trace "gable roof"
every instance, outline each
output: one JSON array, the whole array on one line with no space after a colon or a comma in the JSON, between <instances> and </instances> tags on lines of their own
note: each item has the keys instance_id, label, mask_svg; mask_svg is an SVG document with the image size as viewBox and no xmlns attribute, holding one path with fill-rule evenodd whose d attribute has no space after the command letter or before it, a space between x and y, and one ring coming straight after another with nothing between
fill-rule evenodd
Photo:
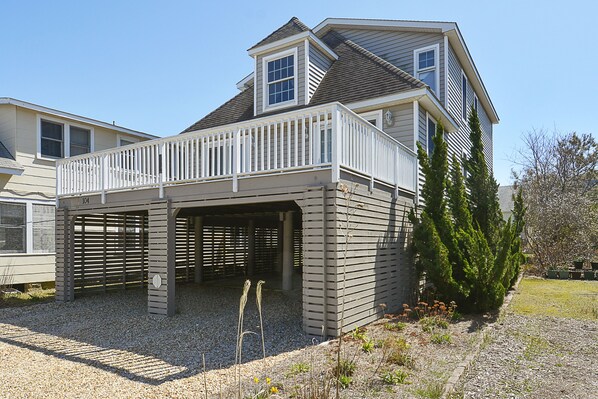
<instances>
[{"instance_id":1,"label":"gable roof","mask_svg":"<svg viewBox=\"0 0 598 399\"><path fill-rule=\"evenodd\" d=\"M319 36L323 35L328 31L337 28L346 28L351 27L361 29L392 30L399 30L423 32L435 32L444 35L448 40L468 77L470 82L475 89L481 104L486 111L492 123L499 123L499 117L469 51L458 26L457 22L431 21L420 21L373 19L347 18L327 18L316 26L312 31Z\"/></svg>"},{"instance_id":2,"label":"gable roof","mask_svg":"<svg viewBox=\"0 0 598 399\"><path fill-rule=\"evenodd\" d=\"M304 24L296 17L292 17L288 22L276 30L256 44L249 49L249 50L268 44L287 38L302 32L311 31L309 27Z\"/></svg>"},{"instance_id":3,"label":"gable roof","mask_svg":"<svg viewBox=\"0 0 598 399\"><path fill-rule=\"evenodd\" d=\"M426 85L409 74L335 32L330 32L321 40L337 54L338 58L324 76L312 98L309 104L291 108L286 108L268 113L263 113L256 117L260 117L293 110L337 101L345 104L353 102L366 100L403 92L425 88ZM254 101L253 90L245 90L182 132L183 133L254 119Z\"/></svg>"}]
</instances>

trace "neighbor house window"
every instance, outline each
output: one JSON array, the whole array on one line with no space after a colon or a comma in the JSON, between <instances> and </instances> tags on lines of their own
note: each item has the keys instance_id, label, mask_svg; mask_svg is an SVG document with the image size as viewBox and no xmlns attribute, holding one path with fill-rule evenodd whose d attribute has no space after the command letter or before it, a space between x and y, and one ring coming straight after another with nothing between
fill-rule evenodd
<instances>
[{"instance_id":1,"label":"neighbor house window","mask_svg":"<svg viewBox=\"0 0 598 399\"><path fill-rule=\"evenodd\" d=\"M438 58L439 48L438 44L433 46L424 48L423 49L415 50L414 56L415 70L415 76L430 87L432 91L438 94L438 83L439 79Z\"/></svg>"},{"instance_id":2,"label":"neighbor house window","mask_svg":"<svg viewBox=\"0 0 598 399\"><path fill-rule=\"evenodd\" d=\"M436 132L436 122L428 116L427 121L427 142L428 154L432 154L434 150L434 143L433 138Z\"/></svg>"},{"instance_id":3,"label":"neighbor house window","mask_svg":"<svg viewBox=\"0 0 598 399\"><path fill-rule=\"evenodd\" d=\"M462 74L462 116L463 120L467 120L467 79L465 75L466 74Z\"/></svg>"},{"instance_id":4,"label":"neighbor house window","mask_svg":"<svg viewBox=\"0 0 598 399\"><path fill-rule=\"evenodd\" d=\"M93 128L87 128L71 124L67 121L63 122L55 120L50 120L38 116L38 157L54 159L80 155L89 153L93 151Z\"/></svg>"},{"instance_id":5,"label":"neighbor house window","mask_svg":"<svg viewBox=\"0 0 598 399\"><path fill-rule=\"evenodd\" d=\"M74 156L84 154L91 152L91 130L85 129L79 127L71 126L70 129L70 156Z\"/></svg>"},{"instance_id":6,"label":"neighbor house window","mask_svg":"<svg viewBox=\"0 0 598 399\"><path fill-rule=\"evenodd\" d=\"M133 144L137 143L134 141L126 139L120 138L119 141L119 146L125 146Z\"/></svg>"},{"instance_id":7,"label":"neighbor house window","mask_svg":"<svg viewBox=\"0 0 598 399\"><path fill-rule=\"evenodd\" d=\"M19 203L12 203L0 202L0 253L22 253L26 252L26 205Z\"/></svg>"},{"instance_id":8,"label":"neighbor house window","mask_svg":"<svg viewBox=\"0 0 598 399\"><path fill-rule=\"evenodd\" d=\"M64 157L64 125L44 120L41 120L41 155L44 156L56 158L60 158Z\"/></svg>"},{"instance_id":9,"label":"neighbor house window","mask_svg":"<svg viewBox=\"0 0 598 399\"><path fill-rule=\"evenodd\" d=\"M277 54L264 58L264 62L265 76L264 75L266 97L265 95L265 103L266 107L287 103L292 104L296 103L296 55L296 50L285 52L281 54Z\"/></svg>"},{"instance_id":10,"label":"neighbor house window","mask_svg":"<svg viewBox=\"0 0 598 399\"><path fill-rule=\"evenodd\" d=\"M55 250L55 205L32 204L32 215L33 253L53 253Z\"/></svg>"}]
</instances>

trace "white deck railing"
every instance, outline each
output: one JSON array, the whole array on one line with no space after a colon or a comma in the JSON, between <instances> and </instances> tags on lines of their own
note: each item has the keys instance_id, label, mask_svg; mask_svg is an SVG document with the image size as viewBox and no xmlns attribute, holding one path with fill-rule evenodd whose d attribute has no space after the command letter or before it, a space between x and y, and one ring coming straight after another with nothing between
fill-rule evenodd
<instances>
[{"instance_id":1,"label":"white deck railing","mask_svg":"<svg viewBox=\"0 0 598 399\"><path fill-rule=\"evenodd\" d=\"M330 168L333 181L338 181L341 169L368 177L372 184L376 181L408 191L415 192L416 176L416 154L339 103L303 109L256 119L250 121L138 143L109 150L57 160L57 197L85 194L100 193L104 201L107 192L141 188L158 187L162 197L166 186L186 183L228 179L232 180L232 190L237 192L238 180L247 176L313 169Z\"/></svg>"}]
</instances>

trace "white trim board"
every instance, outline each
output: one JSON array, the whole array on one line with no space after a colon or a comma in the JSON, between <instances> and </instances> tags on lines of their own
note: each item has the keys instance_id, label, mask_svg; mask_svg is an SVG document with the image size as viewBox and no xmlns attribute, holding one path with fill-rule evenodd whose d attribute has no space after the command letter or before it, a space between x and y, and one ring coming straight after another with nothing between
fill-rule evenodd
<instances>
[{"instance_id":1,"label":"white trim board","mask_svg":"<svg viewBox=\"0 0 598 399\"><path fill-rule=\"evenodd\" d=\"M73 114L34 104L8 97L0 97L0 105L7 104L47 114L72 120L76 122L83 123L117 131L131 135L148 139L155 139L160 137L153 135L133 130L116 125Z\"/></svg>"},{"instance_id":2,"label":"white trim board","mask_svg":"<svg viewBox=\"0 0 598 399\"><path fill-rule=\"evenodd\" d=\"M433 93L427 88L422 88L400 93L352 103L343 104L348 108L356 112L366 111L375 109L386 108L393 105L410 102L416 100L438 120L441 120L446 131L456 131L459 125L456 121L446 110L441 104Z\"/></svg>"}]
</instances>

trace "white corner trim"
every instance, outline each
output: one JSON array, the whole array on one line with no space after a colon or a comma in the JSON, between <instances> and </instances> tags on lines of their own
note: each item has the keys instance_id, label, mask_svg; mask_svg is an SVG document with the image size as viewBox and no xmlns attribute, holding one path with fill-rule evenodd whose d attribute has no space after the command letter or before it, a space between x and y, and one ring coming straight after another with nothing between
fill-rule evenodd
<instances>
[{"instance_id":1,"label":"white corner trim","mask_svg":"<svg viewBox=\"0 0 598 399\"><path fill-rule=\"evenodd\" d=\"M417 100L413 102L413 133L414 131L413 140L414 140L413 145L413 149L417 154L417 143L419 140L419 103Z\"/></svg>"},{"instance_id":2,"label":"white corner trim","mask_svg":"<svg viewBox=\"0 0 598 399\"><path fill-rule=\"evenodd\" d=\"M448 36L444 34L443 46L444 44L444 52L443 50L444 58L444 105L448 110L448 82L449 70L448 61L449 47Z\"/></svg>"},{"instance_id":3,"label":"white corner trim","mask_svg":"<svg viewBox=\"0 0 598 399\"><path fill-rule=\"evenodd\" d=\"M253 115L254 113L254 118L257 114L257 86L258 86L257 82L258 82L256 78L254 78L254 83L253 87L254 93L254 102L253 100L254 105L253 106L254 110ZM257 60L257 56L253 56L254 60L254 70L257 75L257 68L258 64ZM263 93L264 89L262 86L262 91Z\"/></svg>"},{"instance_id":4,"label":"white corner trim","mask_svg":"<svg viewBox=\"0 0 598 399\"><path fill-rule=\"evenodd\" d=\"M0 97L0 105L4 104L8 104L53 116L67 119L71 121L87 124L136 136L148 139L155 139L160 137L153 135L137 131L112 124L77 115L53 109L38 105L15 99L7 97Z\"/></svg>"},{"instance_id":5,"label":"white corner trim","mask_svg":"<svg viewBox=\"0 0 598 399\"><path fill-rule=\"evenodd\" d=\"M305 104L309 104L309 103L311 99L309 95L309 86L311 78L310 74L309 73L309 61L310 63L309 54L309 40L305 39L304 44L305 73L304 83L305 93Z\"/></svg>"},{"instance_id":6,"label":"white corner trim","mask_svg":"<svg viewBox=\"0 0 598 399\"><path fill-rule=\"evenodd\" d=\"M262 58L262 112L263 113L282 108L293 106L298 104L299 77L298 64L298 47L293 47L293 48L266 56ZM293 55L294 65L294 74L293 78L294 82L294 99L285 102L272 105L268 105L268 93L267 70L267 63L273 60L289 56L289 55Z\"/></svg>"}]
</instances>

